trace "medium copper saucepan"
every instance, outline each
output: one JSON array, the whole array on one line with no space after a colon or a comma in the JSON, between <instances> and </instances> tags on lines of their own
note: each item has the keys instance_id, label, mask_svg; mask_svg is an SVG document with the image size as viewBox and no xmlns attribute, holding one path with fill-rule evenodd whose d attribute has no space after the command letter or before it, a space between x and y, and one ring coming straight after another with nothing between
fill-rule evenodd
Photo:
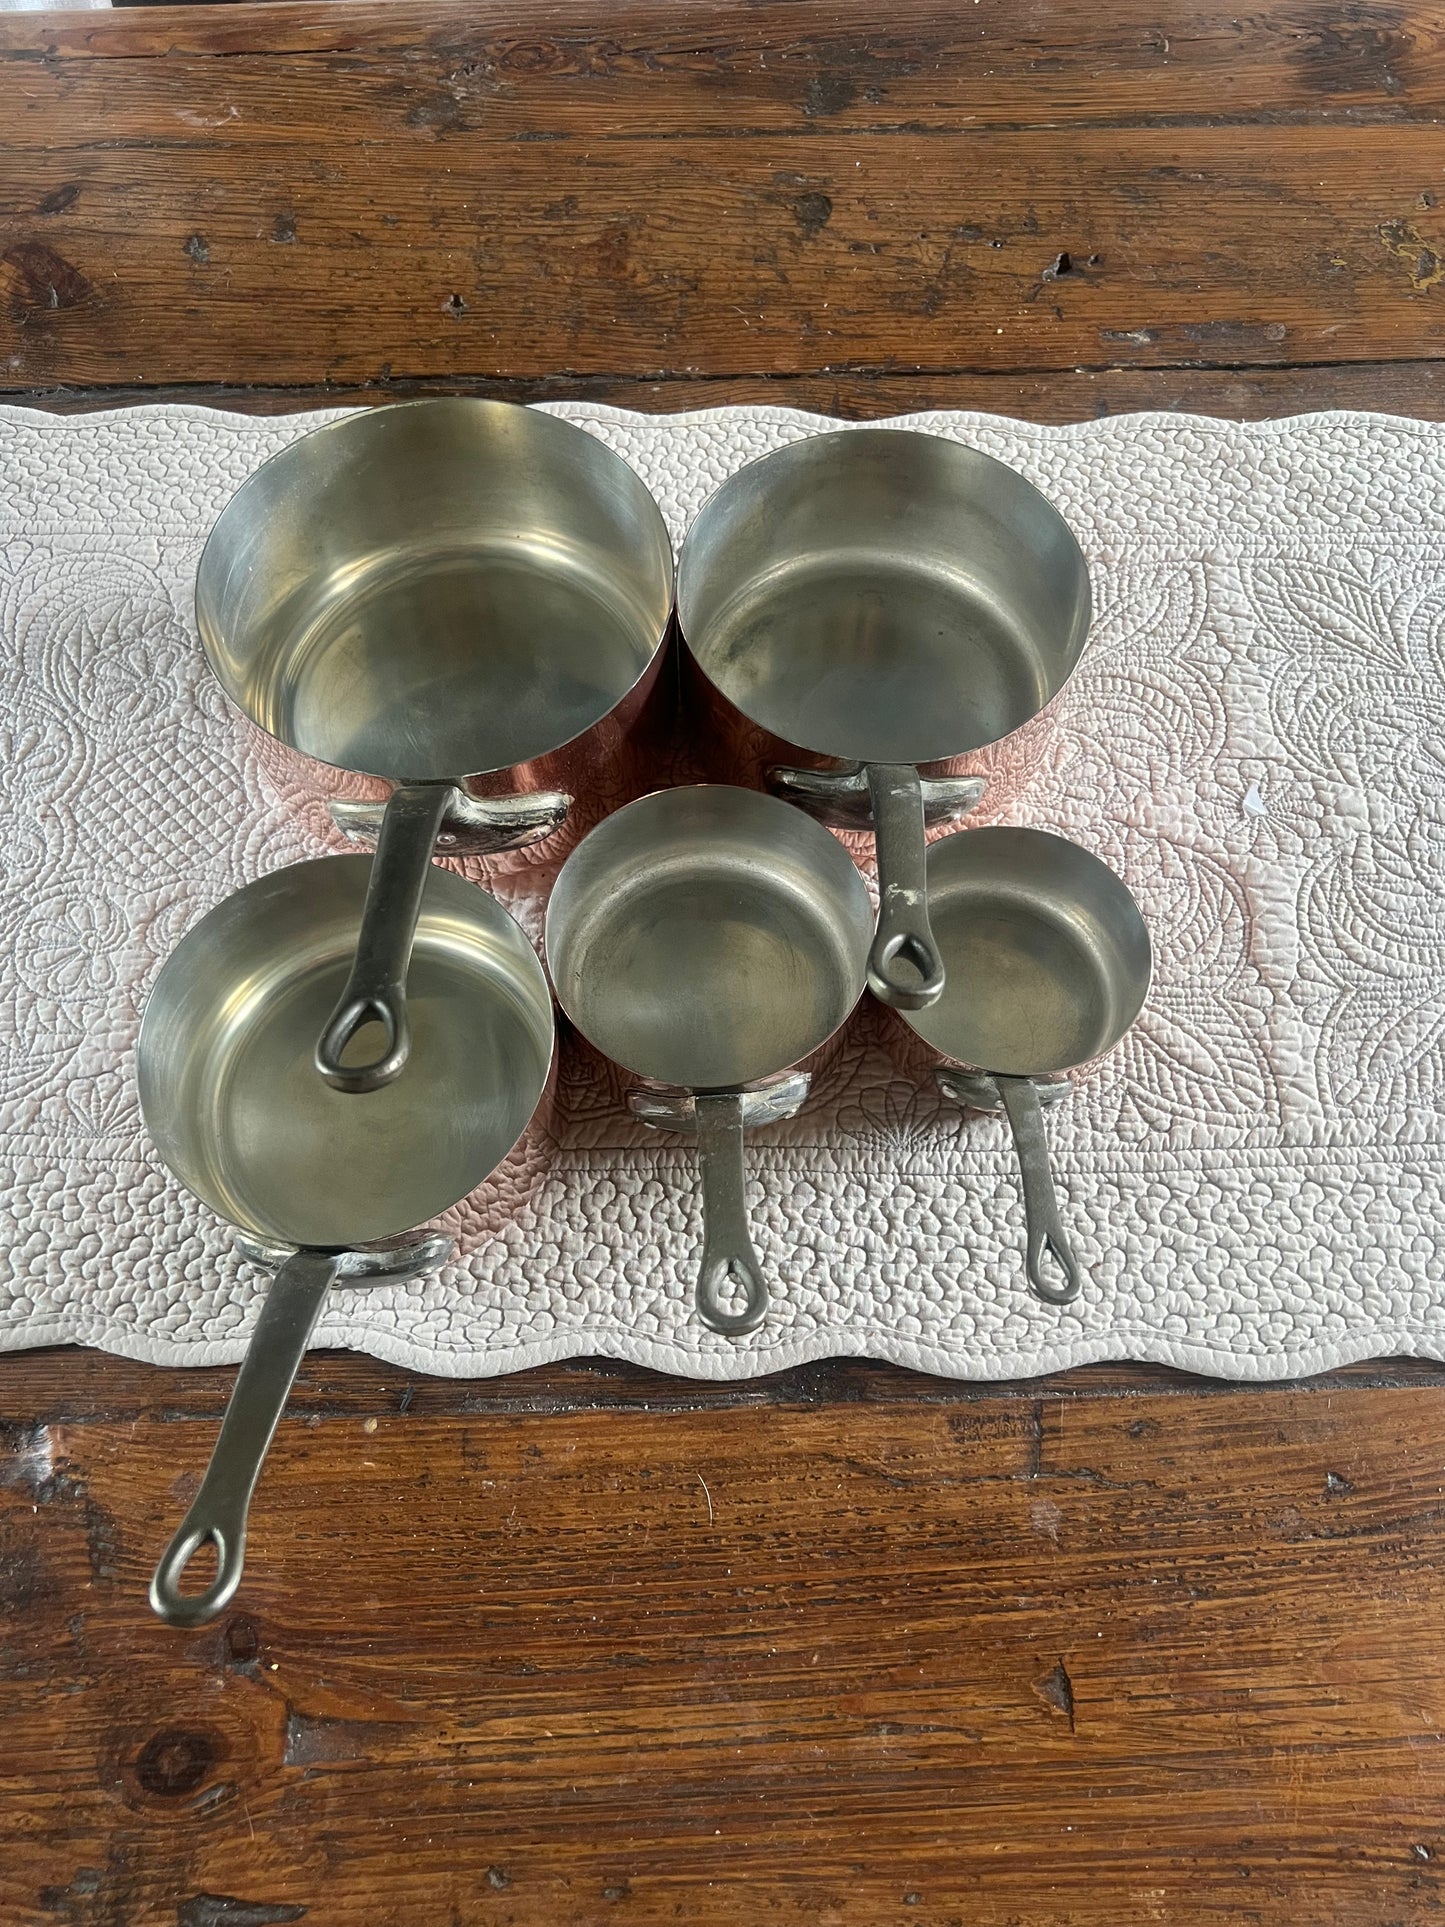
<instances>
[{"instance_id":1,"label":"medium copper saucepan","mask_svg":"<svg viewBox=\"0 0 1445 1927\"><path fill-rule=\"evenodd\" d=\"M525 408L485 400L437 399L357 413L297 440L252 475L222 512L199 561L197 617L208 659L227 695L276 743L304 758L303 779L326 795L349 794L332 812L349 831L377 829L376 860L353 968L315 1046L316 1069L341 1091L372 1091L399 1073L408 1051L405 979L423 883L440 835L455 853L500 851L550 835L590 790L612 803L647 786L618 781L618 765L657 674L672 608L671 542L656 503L630 466L579 427ZM364 1057L350 1045L364 1024L381 1047ZM370 801L356 798L355 772L372 779Z\"/></svg>"},{"instance_id":2,"label":"medium copper saucepan","mask_svg":"<svg viewBox=\"0 0 1445 1927\"><path fill-rule=\"evenodd\" d=\"M869 986L885 1003L920 1008L941 996L946 968L930 928L924 858L926 821L951 821L977 801L983 783L959 774L960 759L1014 732L1059 691L1084 649L1091 609L1087 563L1062 515L1022 475L976 450L928 433L869 428L811 437L756 461L732 476L704 505L686 537L678 573L678 622L695 667L723 703L715 727L735 759L715 772L768 785L836 827L871 828L876 840L882 907L869 965ZM834 759L833 768L789 767L799 760Z\"/></svg>"},{"instance_id":3,"label":"medium copper saucepan","mask_svg":"<svg viewBox=\"0 0 1445 1927\"><path fill-rule=\"evenodd\" d=\"M839 1031L863 992L873 916L866 888L851 858L829 831L776 799L732 786L695 786L661 791L632 803L592 831L568 859L550 896L544 944L559 1003L584 1038L644 1083L628 1097L633 1113L655 1128L696 1134L705 1235L696 1282L696 1309L712 1329L737 1336L761 1324L769 1303L767 1284L749 1232L744 1203L744 1130L793 1116L807 1097L810 1075L797 1067Z\"/></svg>"},{"instance_id":4,"label":"medium copper saucepan","mask_svg":"<svg viewBox=\"0 0 1445 1927\"><path fill-rule=\"evenodd\" d=\"M545 973L522 931L488 894L455 874L430 865L423 876L411 974L412 1052L403 1072L361 1105L315 1076L310 1045L350 966L373 862L363 855L301 863L263 878L226 899L187 934L160 972L147 1004L138 1045L138 1081L144 1120L166 1165L206 1204L237 1228L245 1254L275 1269L208 1471L153 1580L151 1604L169 1622L191 1627L216 1615L241 1579L248 1508L271 1438L330 1285L413 1277L445 1263L453 1247L445 1236L399 1238L466 1198L507 1157L550 1092L555 1022ZM216 1547L217 1575L200 1594L181 1591L183 1569L208 1540Z\"/></svg>"}]
</instances>

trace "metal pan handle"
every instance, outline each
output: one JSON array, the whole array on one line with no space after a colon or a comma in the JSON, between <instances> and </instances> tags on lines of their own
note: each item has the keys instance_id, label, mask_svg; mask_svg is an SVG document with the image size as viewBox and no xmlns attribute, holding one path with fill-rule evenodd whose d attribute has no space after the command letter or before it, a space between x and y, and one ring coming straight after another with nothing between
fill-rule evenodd
<instances>
[{"instance_id":1,"label":"metal pan handle","mask_svg":"<svg viewBox=\"0 0 1445 1927\"><path fill-rule=\"evenodd\" d=\"M339 1256L302 1250L288 1258L270 1285L200 1490L154 1572L149 1595L152 1609L169 1624L192 1629L216 1616L234 1596L242 1576L249 1504L268 1449L327 1292L341 1267ZM181 1575L198 1550L208 1541L214 1545L217 1563L216 1579L202 1593L188 1595L180 1590Z\"/></svg>"},{"instance_id":2,"label":"metal pan handle","mask_svg":"<svg viewBox=\"0 0 1445 1927\"><path fill-rule=\"evenodd\" d=\"M745 1202L744 1125L744 1095L740 1093L698 1094L694 1102L704 1218L704 1241L695 1298L698 1315L712 1329L729 1336L742 1336L756 1329L765 1318L769 1305L769 1290L747 1226ZM728 1284L741 1287L745 1297L741 1309L729 1310L721 1294Z\"/></svg>"},{"instance_id":3,"label":"metal pan handle","mask_svg":"<svg viewBox=\"0 0 1445 1927\"><path fill-rule=\"evenodd\" d=\"M868 960L868 986L878 999L899 1009L922 1009L936 1002L943 992L946 972L929 923L922 787L917 768L904 764L869 764L867 768L880 886L879 922Z\"/></svg>"},{"instance_id":4,"label":"metal pan handle","mask_svg":"<svg viewBox=\"0 0 1445 1927\"><path fill-rule=\"evenodd\" d=\"M835 768L769 767L764 778L768 789L831 827L872 833L874 820L867 775L861 764L845 764ZM986 782L981 776L919 775L925 824L931 827L955 823L975 808L986 791ZM332 804L333 816L340 806Z\"/></svg>"},{"instance_id":5,"label":"metal pan handle","mask_svg":"<svg viewBox=\"0 0 1445 1927\"><path fill-rule=\"evenodd\" d=\"M411 1050L406 1004L406 981L428 870L444 815L461 794L453 784L437 783L398 786L388 801L375 851L351 975L315 1048L315 1065L320 1075L336 1089L353 1093L372 1092L397 1078ZM343 1063L347 1047L363 1026L378 1021L385 1035L381 1053L364 1063Z\"/></svg>"},{"instance_id":6,"label":"metal pan handle","mask_svg":"<svg viewBox=\"0 0 1445 1927\"><path fill-rule=\"evenodd\" d=\"M437 849L446 856L486 856L530 846L555 835L564 825L575 798L561 791L545 791L495 797L477 797L454 788L437 840ZM369 800L333 799L327 807L335 826L351 841L374 848L386 816L387 804Z\"/></svg>"},{"instance_id":7,"label":"metal pan handle","mask_svg":"<svg viewBox=\"0 0 1445 1927\"><path fill-rule=\"evenodd\" d=\"M1072 1303L1081 1289L1081 1273L1061 1222L1052 1178L1041 1105L1035 1085L1027 1078L998 1076L994 1079L1010 1124L1019 1163L1027 1229L1027 1273L1033 1295L1052 1306ZM1052 1283L1043 1270L1044 1249L1048 1249L1063 1272L1063 1284Z\"/></svg>"}]
</instances>

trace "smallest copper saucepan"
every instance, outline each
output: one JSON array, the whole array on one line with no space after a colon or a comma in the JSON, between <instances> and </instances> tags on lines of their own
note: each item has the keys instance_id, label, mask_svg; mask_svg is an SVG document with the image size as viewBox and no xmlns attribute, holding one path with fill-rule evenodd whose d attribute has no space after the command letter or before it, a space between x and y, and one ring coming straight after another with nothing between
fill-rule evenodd
<instances>
[{"instance_id":1,"label":"smallest copper saucepan","mask_svg":"<svg viewBox=\"0 0 1445 1927\"><path fill-rule=\"evenodd\" d=\"M943 996L928 1008L899 1015L945 1061L934 1074L943 1094L973 1110L1006 1112L1019 1158L1027 1227L1027 1273L1034 1295L1051 1304L1068 1304L1081 1289L1078 1265L1060 1220L1051 1174L1041 1107L1069 1091L1066 1075L1112 1049L1134 1022L1146 999L1153 965L1150 941L1139 907L1122 881L1101 860L1064 838L1031 828L991 827L957 833L930 846L926 865L934 930L948 970ZM1052 1283L1041 1264L1047 1246L1063 1272L1063 1284Z\"/></svg>"}]
</instances>

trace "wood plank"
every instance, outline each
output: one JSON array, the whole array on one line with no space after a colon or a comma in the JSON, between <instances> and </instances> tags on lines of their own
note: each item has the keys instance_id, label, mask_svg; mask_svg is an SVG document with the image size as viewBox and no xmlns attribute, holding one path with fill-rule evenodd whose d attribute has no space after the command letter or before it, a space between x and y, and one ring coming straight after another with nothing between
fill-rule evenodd
<instances>
[{"instance_id":1,"label":"wood plank","mask_svg":"<svg viewBox=\"0 0 1445 1927\"><path fill-rule=\"evenodd\" d=\"M1082 0L1056 0L1034 17L1001 0L902 0L887 9L824 1L620 0L600 19L588 0L505 0L463 10L433 0L386 0L385 4L182 7L86 16L68 12L0 16L0 54L30 59L0 102L0 124L13 134L30 116L65 108L118 136L192 142L202 133L222 144L284 142L312 122L324 73L326 125L339 136L359 123L367 139L391 139L407 131L531 136L541 127L604 140L706 133L726 137L1073 123L1435 117L1445 101L1445 23L1436 15L1374 0L1341 11L1304 0L1245 15L1217 0L1171 5L1165 18L1151 0L1117 0L1105 11ZM165 93L137 67L122 93L102 68L86 74L83 63L137 62L164 56Z\"/></svg>"},{"instance_id":2,"label":"wood plank","mask_svg":"<svg viewBox=\"0 0 1445 1927\"><path fill-rule=\"evenodd\" d=\"M880 375L867 373L763 377L640 379L624 377L549 377L531 381L453 379L277 387L192 383L134 387L25 388L7 385L0 370L0 400L60 413L172 401L264 414L449 393L481 394L519 402L576 399L659 413L743 403L774 404L846 419L872 419L928 409L971 409L1053 424L1158 409L1246 420L1266 419L1331 408L1365 409L1420 419L1445 420L1445 360L1253 369L1104 369L1024 375L947 374Z\"/></svg>"},{"instance_id":3,"label":"wood plank","mask_svg":"<svg viewBox=\"0 0 1445 1927\"><path fill-rule=\"evenodd\" d=\"M538 1416L605 1409L653 1413L770 1406L801 1410L820 1405L958 1406L993 1401L1155 1397L1230 1398L1306 1389L1325 1396L1340 1388L1385 1390L1445 1385L1445 1363L1398 1358L1367 1361L1304 1382L1267 1381L1246 1385L1129 1361L1096 1364L1041 1378L997 1382L944 1379L864 1359L832 1359L733 1383L686 1380L611 1360L590 1357L490 1379L450 1379L414 1373L364 1355L323 1350L308 1353L288 1405L289 1422L402 1414L433 1418L514 1413ZM235 1367L167 1369L87 1348L52 1347L0 1356L0 1451L24 1453L30 1433L38 1426L218 1420L235 1382Z\"/></svg>"},{"instance_id":4,"label":"wood plank","mask_svg":"<svg viewBox=\"0 0 1445 1927\"><path fill-rule=\"evenodd\" d=\"M0 1489L0 1786L13 1850L0 1858L0 1919L106 1927L312 1919L344 1927L434 1927L435 1922L782 1921L1120 1927L1146 1922L1424 1922L1442 1905L1445 1683L1437 1630L1445 1603L1445 1410L1434 1390L1275 1395L642 1413L339 1416L283 1426L258 1502L244 1598L226 1620L193 1637L160 1628L142 1603L147 1572L210 1444L212 1425L141 1420L42 1427Z\"/></svg>"},{"instance_id":5,"label":"wood plank","mask_svg":"<svg viewBox=\"0 0 1445 1927\"><path fill-rule=\"evenodd\" d=\"M463 134L378 145L280 147L243 157L206 145L180 150L101 144L51 130L49 151L18 147L8 155L0 357L12 382L373 381L400 375L783 374L839 369L1024 371L1127 363L1273 364L1436 357L1444 340L1445 224L1440 136L1432 127L1079 130L1064 147L1024 133L817 139L797 145L682 138L652 143L510 145L505 167Z\"/></svg>"},{"instance_id":6,"label":"wood plank","mask_svg":"<svg viewBox=\"0 0 1445 1927\"><path fill-rule=\"evenodd\" d=\"M599 33L576 0L535 11L499 6L473 17L439 5L147 9L111 17L17 16L0 23L0 134L11 147L0 207L0 369L9 383L216 380L280 383L655 373L774 376L826 368L1029 373L1120 364L1291 365L1437 354L1442 172L1433 128L1445 94L1445 31L1425 16L1363 6L1342 23L1305 4L1256 18L1198 5L1161 30L1144 0L1103 16L1072 0L1035 29L997 0L938 11L917 0L876 14L819 0L725 10L628 5ZM1191 124L1219 113L1223 88L1230 115L1293 124L1240 128ZM1020 130L1075 122L1065 142Z\"/></svg>"}]
</instances>

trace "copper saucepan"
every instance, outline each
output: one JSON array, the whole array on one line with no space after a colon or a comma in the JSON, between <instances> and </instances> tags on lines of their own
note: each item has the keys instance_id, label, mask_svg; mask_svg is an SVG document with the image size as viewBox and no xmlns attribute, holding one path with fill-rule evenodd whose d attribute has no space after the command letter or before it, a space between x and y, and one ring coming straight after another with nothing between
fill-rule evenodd
<instances>
[{"instance_id":1,"label":"copper saucepan","mask_svg":"<svg viewBox=\"0 0 1445 1927\"><path fill-rule=\"evenodd\" d=\"M245 1254L275 1270L205 1478L154 1577L151 1604L170 1623L195 1626L223 1609L241 1579L249 1502L293 1380L330 1286L415 1276L446 1263L452 1241L436 1235L401 1238L469 1196L498 1167L550 1098L554 1049L554 1013L545 974L522 930L488 894L436 865L425 871L412 965L413 1051L402 1073L362 1105L315 1076L309 1046L349 967L373 863L363 855L300 863L262 878L226 899L189 932L163 967L148 1000L136 1053L144 1121L164 1162L193 1193L236 1228ZM217 1572L204 1592L182 1592L182 1571L208 1540L216 1548Z\"/></svg>"},{"instance_id":2,"label":"copper saucepan","mask_svg":"<svg viewBox=\"0 0 1445 1927\"><path fill-rule=\"evenodd\" d=\"M930 928L924 858L926 821L951 821L977 801L983 783L959 773L961 759L1021 728L1056 695L1082 653L1090 621L1089 573L1077 541L1057 509L1020 473L970 447L927 433L868 428L810 437L743 467L707 500L686 537L678 572L678 622L692 660L716 698L714 729L733 761L710 760L713 773L769 786L836 827L871 828L876 840L882 907L869 965L870 989L899 1008L922 1008L942 995L946 968Z\"/></svg>"},{"instance_id":3,"label":"copper saucepan","mask_svg":"<svg viewBox=\"0 0 1445 1927\"><path fill-rule=\"evenodd\" d=\"M333 813L347 830L376 828L376 860L353 969L315 1047L316 1069L341 1091L372 1091L398 1074L407 1056L406 976L422 885L440 836L455 853L499 851L551 835L593 791L610 805L648 786L639 772L619 783L619 765L657 675L670 620L673 580L671 544L658 506L631 467L581 428L526 408L486 400L436 399L356 413L297 440L252 475L223 510L200 558L195 607L207 657L228 697L279 746L301 758L305 783L335 798ZM364 1025L381 1048L365 1056L350 1046ZM370 798L356 799L355 773L370 778Z\"/></svg>"},{"instance_id":4,"label":"copper saucepan","mask_svg":"<svg viewBox=\"0 0 1445 1927\"><path fill-rule=\"evenodd\" d=\"M861 997L874 918L862 876L831 833L776 799L733 786L695 786L660 791L630 804L590 833L567 860L549 902L544 943L558 1002L584 1038L641 1081L628 1098L633 1114L658 1129L696 1134L704 1233L694 1296L699 1315L715 1331L737 1336L757 1328L766 1314L770 1296L745 1213L744 1131L795 1115L806 1099L811 1077L798 1067L834 1037Z\"/></svg>"},{"instance_id":5,"label":"copper saucepan","mask_svg":"<svg viewBox=\"0 0 1445 1927\"><path fill-rule=\"evenodd\" d=\"M1081 1276L1055 1197L1041 1107L1069 1093L1069 1075L1113 1049L1139 1016L1151 981L1152 951L1146 924L1129 889L1105 863L1071 841L1037 829L1000 826L961 831L930 846L926 862L936 934L949 973L944 994L933 1006L899 1015L942 1059L933 1076L948 1098L970 1109L1006 1113L1018 1155L1027 1229L1026 1268L1032 1293L1049 1304L1067 1304L1079 1293ZM1047 1250L1062 1274L1056 1283L1042 1265Z\"/></svg>"}]
</instances>

